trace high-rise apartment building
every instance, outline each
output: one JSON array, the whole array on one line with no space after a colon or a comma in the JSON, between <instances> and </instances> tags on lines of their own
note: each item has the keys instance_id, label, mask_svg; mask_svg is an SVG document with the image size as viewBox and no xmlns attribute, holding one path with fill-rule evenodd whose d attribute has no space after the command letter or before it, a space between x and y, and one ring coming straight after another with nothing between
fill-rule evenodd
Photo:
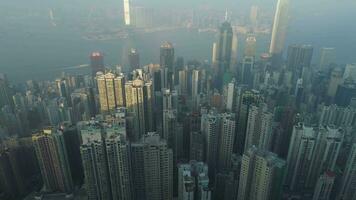
<instances>
[{"instance_id":1,"label":"high-rise apartment building","mask_svg":"<svg viewBox=\"0 0 356 200\"><path fill-rule=\"evenodd\" d=\"M126 120L124 110L118 110L114 115L98 116L92 121L78 123L78 127L80 131L82 143L80 147L85 179L85 187L88 195L88 199L121 199L128 200L132 199L132 180L130 172L131 168L130 161L130 153L129 144L127 140L126 127Z\"/></svg>"},{"instance_id":2,"label":"high-rise apartment building","mask_svg":"<svg viewBox=\"0 0 356 200\"><path fill-rule=\"evenodd\" d=\"M276 154L266 151L260 150L253 146L245 152L243 156L240 175L240 179L238 191L238 200L273 200L281 198L283 181L284 176L285 172L285 166L286 164L284 160L278 158Z\"/></svg>"},{"instance_id":3,"label":"high-rise apartment building","mask_svg":"<svg viewBox=\"0 0 356 200\"><path fill-rule=\"evenodd\" d=\"M339 154L341 146L343 142L344 134L343 130L339 129L334 129L327 127L309 127L299 124L294 127L289 148L287 160L287 175L285 184L288 185L291 190L296 191L306 188L313 187L321 174L328 170L334 171L336 160Z\"/></svg>"},{"instance_id":4,"label":"high-rise apartment building","mask_svg":"<svg viewBox=\"0 0 356 200\"><path fill-rule=\"evenodd\" d=\"M66 148L62 132L53 128L47 128L38 133L33 135L32 138L41 172L43 182L44 186L44 191L51 192L59 192L70 193L73 188L73 184L67 156Z\"/></svg>"},{"instance_id":5,"label":"high-rise apartment building","mask_svg":"<svg viewBox=\"0 0 356 200\"><path fill-rule=\"evenodd\" d=\"M178 165L178 200L211 200L211 192L209 188L208 166L204 162L190 161L190 164L182 164Z\"/></svg>"},{"instance_id":6,"label":"high-rise apartment building","mask_svg":"<svg viewBox=\"0 0 356 200\"><path fill-rule=\"evenodd\" d=\"M250 108L249 111L247 122L246 132L245 145L244 149L247 150L252 146L256 146L260 149L267 150L271 150L272 138L272 128L273 114L267 111L267 105L265 104L261 104L259 105L255 105Z\"/></svg>"},{"instance_id":7,"label":"high-rise apartment building","mask_svg":"<svg viewBox=\"0 0 356 200\"><path fill-rule=\"evenodd\" d=\"M322 174L318 180L314 190L313 199L314 200L329 200L334 184L336 176L336 174L331 171L327 171L323 174Z\"/></svg>"},{"instance_id":8,"label":"high-rise apartment building","mask_svg":"<svg viewBox=\"0 0 356 200\"><path fill-rule=\"evenodd\" d=\"M100 108L101 112L106 112L113 111L116 109L114 108L125 106L125 95L124 91L125 79L122 73L118 76L110 72L105 74L101 73L98 73L96 77L99 94Z\"/></svg>"},{"instance_id":9,"label":"high-rise apartment building","mask_svg":"<svg viewBox=\"0 0 356 200\"><path fill-rule=\"evenodd\" d=\"M160 138L158 134L151 132L141 138L141 140L137 142L131 144L131 148L132 170L134 189L135 199L159 200L162 199L171 200L173 197L173 155L172 150L168 148L166 141Z\"/></svg>"},{"instance_id":10,"label":"high-rise apartment building","mask_svg":"<svg viewBox=\"0 0 356 200\"><path fill-rule=\"evenodd\" d=\"M217 162L219 171L222 171L230 169L231 165L231 160L233 151L233 147L235 138L235 129L236 123L235 116L234 114L226 113L222 113L224 114L220 114L220 135L219 139L218 156L218 160Z\"/></svg>"},{"instance_id":11,"label":"high-rise apartment building","mask_svg":"<svg viewBox=\"0 0 356 200\"><path fill-rule=\"evenodd\" d=\"M346 163L346 167L343 173L342 181L341 182L338 196L337 200L355 200L356 198L356 144L354 143L351 148L351 150L349 154L348 159Z\"/></svg>"}]
</instances>

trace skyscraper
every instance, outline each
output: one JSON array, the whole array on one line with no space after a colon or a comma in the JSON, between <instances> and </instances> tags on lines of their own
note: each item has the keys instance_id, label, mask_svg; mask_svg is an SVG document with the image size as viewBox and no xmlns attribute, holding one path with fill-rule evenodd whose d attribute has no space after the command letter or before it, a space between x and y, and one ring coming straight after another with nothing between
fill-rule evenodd
<instances>
[{"instance_id":1,"label":"skyscraper","mask_svg":"<svg viewBox=\"0 0 356 200\"><path fill-rule=\"evenodd\" d=\"M134 79L136 80L126 82L125 86L126 106L128 112L133 114L134 118L134 122L135 134L132 139L137 140L144 134L149 131L153 131L153 121L154 123L153 114L153 96L152 92L153 90L151 82L145 82L139 79Z\"/></svg>"},{"instance_id":2,"label":"skyscraper","mask_svg":"<svg viewBox=\"0 0 356 200\"><path fill-rule=\"evenodd\" d=\"M140 141L131 144L132 173L133 177L135 199L140 199L155 200L162 199L171 200L173 197L173 155L172 150L167 147L167 143L165 140L161 139L159 135L151 132L142 137Z\"/></svg>"},{"instance_id":3,"label":"skyscraper","mask_svg":"<svg viewBox=\"0 0 356 200\"><path fill-rule=\"evenodd\" d=\"M140 57L138 51L136 49L132 48L129 53L129 60L130 70L132 71L140 68Z\"/></svg>"},{"instance_id":4,"label":"skyscraper","mask_svg":"<svg viewBox=\"0 0 356 200\"><path fill-rule=\"evenodd\" d=\"M132 179L130 173L130 154L126 130L126 116L123 110L118 110L115 114L103 116L99 115L93 121L77 123L80 131L82 143L80 147L85 178L85 185L88 196L88 199L121 199L128 200L132 199Z\"/></svg>"},{"instance_id":5,"label":"skyscraper","mask_svg":"<svg viewBox=\"0 0 356 200\"><path fill-rule=\"evenodd\" d=\"M338 200L355 200L356 198L356 144L354 143L351 148L346 165L346 167L343 173L343 175L342 179L338 196Z\"/></svg>"},{"instance_id":6,"label":"skyscraper","mask_svg":"<svg viewBox=\"0 0 356 200\"><path fill-rule=\"evenodd\" d=\"M327 70L325 69L329 68L330 64L334 63L336 59L336 55L335 48L322 48L321 51L320 55L319 68L322 70Z\"/></svg>"},{"instance_id":7,"label":"skyscraper","mask_svg":"<svg viewBox=\"0 0 356 200\"><path fill-rule=\"evenodd\" d=\"M92 72L92 74L93 78L96 74L96 73L100 71L104 73L105 71L104 62L104 58L102 53L98 52L92 52L90 56L90 58L91 64L90 64Z\"/></svg>"},{"instance_id":8,"label":"skyscraper","mask_svg":"<svg viewBox=\"0 0 356 200\"><path fill-rule=\"evenodd\" d=\"M272 126L273 114L267 111L267 105L265 104L259 104L261 105L257 105L250 107L247 122L246 134L245 147L245 151L249 149L251 146L255 146L259 148L260 149L267 150L271 150L272 136Z\"/></svg>"},{"instance_id":9,"label":"skyscraper","mask_svg":"<svg viewBox=\"0 0 356 200\"><path fill-rule=\"evenodd\" d=\"M9 85L6 75L1 73L0 76L0 105L1 109L4 105L8 105L10 106L12 105L11 96Z\"/></svg>"},{"instance_id":10,"label":"skyscraper","mask_svg":"<svg viewBox=\"0 0 356 200\"><path fill-rule=\"evenodd\" d=\"M333 171L335 168L335 164L339 154L344 135L343 130L339 129L334 129L327 127L318 127L314 128L301 125L303 124L299 124L294 127L288 153L287 162L287 172L286 183L290 188L291 190L296 191L306 188L313 187L321 174L329 170Z\"/></svg>"},{"instance_id":11,"label":"skyscraper","mask_svg":"<svg viewBox=\"0 0 356 200\"><path fill-rule=\"evenodd\" d=\"M328 200L330 199L330 195L332 191L334 185L335 177L336 179L336 174L331 171L328 171L326 172L320 176L316 185L313 196L313 200Z\"/></svg>"},{"instance_id":12,"label":"skyscraper","mask_svg":"<svg viewBox=\"0 0 356 200\"><path fill-rule=\"evenodd\" d=\"M174 85L174 71L175 73L174 63L175 59L174 54L175 53L174 48L172 44L168 42L165 42L161 45L160 50L160 58L161 76L162 82L161 86L164 88L171 89L173 89Z\"/></svg>"},{"instance_id":13,"label":"skyscraper","mask_svg":"<svg viewBox=\"0 0 356 200\"><path fill-rule=\"evenodd\" d=\"M190 161L190 164L182 164L178 165L178 200L211 200L211 192L209 188L208 166L202 162Z\"/></svg>"},{"instance_id":14,"label":"skyscraper","mask_svg":"<svg viewBox=\"0 0 356 200\"><path fill-rule=\"evenodd\" d=\"M213 177L215 174L217 158L218 150L219 136L220 130L219 132L220 124L218 114L213 112L210 112L210 113L202 115L201 124L201 130L203 133L205 137L206 150L206 154L205 158L207 163L209 167L209 177Z\"/></svg>"},{"instance_id":15,"label":"skyscraper","mask_svg":"<svg viewBox=\"0 0 356 200\"><path fill-rule=\"evenodd\" d=\"M277 6L276 8L274 20L273 24L272 35L269 53L273 56L281 56L282 53L284 48L286 37L288 24L289 10L289 0L278 0Z\"/></svg>"},{"instance_id":16,"label":"skyscraper","mask_svg":"<svg viewBox=\"0 0 356 200\"><path fill-rule=\"evenodd\" d=\"M257 46L256 37L252 35L250 35L250 36L246 38L244 53L244 56L251 57L255 57L256 55L256 50Z\"/></svg>"},{"instance_id":17,"label":"skyscraper","mask_svg":"<svg viewBox=\"0 0 356 200\"><path fill-rule=\"evenodd\" d=\"M304 69L308 69L311 67L311 63L313 55L313 47L310 45L290 45L288 48L287 61L287 65L288 69L292 72L294 76L294 80L298 79L299 78L303 78L303 71Z\"/></svg>"},{"instance_id":18,"label":"skyscraper","mask_svg":"<svg viewBox=\"0 0 356 200\"><path fill-rule=\"evenodd\" d=\"M217 65L214 67L218 68L215 71L215 86L218 90L222 89L223 83L223 77L225 73L230 68L232 53L232 49L233 31L230 23L226 21L221 26L219 30L219 36L217 44L216 53L216 59Z\"/></svg>"},{"instance_id":19,"label":"skyscraper","mask_svg":"<svg viewBox=\"0 0 356 200\"><path fill-rule=\"evenodd\" d=\"M122 73L118 76L110 72L105 74L101 73L98 73L96 77L99 94L100 108L101 112L107 112L115 110L115 108L125 106L125 93L124 89L125 79Z\"/></svg>"},{"instance_id":20,"label":"skyscraper","mask_svg":"<svg viewBox=\"0 0 356 200\"><path fill-rule=\"evenodd\" d=\"M124 6L124 21L126 26L132 25L131 24L131 16L130 14L131 12L130 3L131 5L130 0L123 0Z\"/></svg>"},{"instance_id":21,"label":"skyscraper","mask_svg":"<svg viewBox=\"0 0 356 200\"><path fill-rule=\"evenodd\" d=\"M44 191L51 192L61 192L70 193L73 188L73 184L70 170L68 160L65 144L63 136L63 133L52 128L48 128L32 136L32 138L34 145L41 172L42 178L44 185Z\"/></svg>"},{"instance_id":22,"label":"skyscraper","mask_svg":"<svg viewBox=\"0 0 356 200\"><path fill-rule=\"evenodd\" d=\"M275 200L281 198L282 191L283 179L285 172L285 161L277 157L277 155L273 153L267 151L263 151L256 148L253 146L243 154L241 170L240 175L240 179L238 191L238 200Z\"/></svg>"},{"instance_id":23,"label":"skyscraper","mask_svg":"<svg viewBox=\"0 0 356 200\"><path fill-rule=\"evenodd\" d=\"M233 150L233 148L235 137L235 128L236 124L235 115L233 114L228 113L224 113L220 115L221 120L220 131L221 131L219 140L218 155L218 160L217 162L219 171L222 171L230 169Z\"/></svg>"},{"instance_id":24,"label":"skyscraper","mask_svg":"<svg viewBox=\"0 0 356 200\"><path fill-rule=\"evenodd\" d=\"M254 63L255 61L254 57L250 57L246 56L243 58L242 67L240 78L240 81L241 83L249 86L250 87L252 87L253 82L252 79L253 78L252 73L254 67Z\"/></svg>"}]
</instances>

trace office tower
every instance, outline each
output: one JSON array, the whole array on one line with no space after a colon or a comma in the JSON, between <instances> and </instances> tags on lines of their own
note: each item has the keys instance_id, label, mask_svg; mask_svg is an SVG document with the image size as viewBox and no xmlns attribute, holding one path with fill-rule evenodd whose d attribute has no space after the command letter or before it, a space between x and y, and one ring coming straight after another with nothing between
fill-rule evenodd
<instances>
[{"instance_id":1,"label":"office tower","mask_svg":"<svg viewBox=\"0 0 356 200\"><path fill-rule=\"evenodd\" d=\"M194 161L190 161L189 164L182 164L178 165L178 200L211 200L211 192L209 188L208 167L205 163L201 162Z\"/></svg>"},{"instance_id":2,"label":"office tower","mask_svg":"<svg viewBox=\"0 0 356 200\"><path fill-rule=\"evenodd\" d=\"M273 25L271 41L269 52L272 56L281 56L284 48L286 37L288 24L289 12L289 0L278 0L277 6L276 8L274 20Z\"/></svg>"},{"instance_id":3,"label":"office tower","mask_svg":"<svg viewBox=\"0 0 356 200\"><path fill-rule=\"evenodd\" d=\"M343 79L343 73L341 69L340 68L336 68L334 69L333 69L330 76L330 80L328 85L327 94L329 98L333 99L335 97L338 87L338 86L342 84L344 80Z\"/></svg>"},{"instance_id":4,"label":"office tower","mask_svg":"<svg viewBox=\"0 0 356 200\"><path fill-rule=\"evenodd\" d=\"M250 14L250 22L253 27L255 27L256 26L258 21L258 17L259 7L255 5L251 7Z\"/></svg>"},{"instance_id":5,"label":"office tower","mask_svg":"<svg viewBox=\"0 0 356 200\"><path fill-rule=\"evenodd\" d=\"M337 200L355 200L356 198L356 143L354 143L351 148L346 164L346 167L343 173L342 181L341 182L338 196Z\"/></svg>"},{"instance_id":6,"label":"office tower","mask_svg":"<svg viewBox=\"0 0 356 200\"><path fill-rule=\"evenodd\" d=\"M215 88L221 90L223 85L223 81L222 79L224 76L225 72L227 72L230 67L231 62L232 52L233 31L230 23L226 21L226 22L223 23L219 29L219 35L216 48L216 63L215 78Z\"/></svg>"},{"instance_id":7,"label":"office tower","mask_svg":"<svg viewBox=\"0 0 356 200\"><path fill-rule=\"evenodd\" d=\"M153 23L153 17L154 11L152 8L140 7L136 6L131 8L131 23L134 27L139 28L148 28L152 27Z\"/></svg>"},{"instance_id":8,"label":"office tower","mask_svg":"<svg viewBox=\"0 0 356 200\"><path fill-rule=\"evenodd\" d=\"M238 192L238 200L271 200L280 199L281 197L283 180L285 172L285 168L286 164L284 160L278 158L276 154L266 151L260 150L253 146L243 154Z\"/></svg>"},{"instance_id":9,"label":"office tower","mask_svg":"<svg viewBox=\"0 0 356 200\"><path fill-rule=\"evenodd\" d=\"M160 85L164 88L173 89L174 85L174 78L173 76L175 71L174 64L175 59L174 54L174 48L172 44L168 42L165 42L161 45L160 50L160 64L162 76L161 74L162 81L162 85Z\"/></svg>"},{"instance_id":10,"label":"office tower","mask_svg":"<svg viewBox=\"0 0 356 200\"><path fill-rule=\"evenodd\" d=\"M221 120L220 131L221 131L219 139L218 156L218 160L217 162L219 171L223 171L229 169L231 165L231 160L233 151L233 147L235 138L235 127L236 123L235 116L236 115L228 113L224 113L220 115Z\"/></svg>"},{"instance_id":11,"label":"office tower","mask_svg":"<svg viewBox=\"0 0 356 200\"><path fill-rule=\"evenodd\" d=\"M129 53L129 60L130 70L132 71L140 68L140 57L138 51L136 49L132 48Z\"/></svg>"},{"instance_id":12,"label":"office tower","mask_svg":"<svg viewBox=\"0 0 356 200\"><path fill-rule=\"evenodd\" d=\"M328 200L330 199L330 195L332 191L334 184L334 183L336 176L332 171L327 171L323 174L322 174L318 180L318 181L314 190L313 199L314 200Z\"/></svg>"},{"instance_id":13,"label":"office tower","mask_svg":"<svg viewBox=\"0 0 356 200\"><path fill-rule=\"evenodd\" d=\"M203 161L205 156L205 138L201 131L192 131L190 132L189 145L189 158L190 160Z\"/></svg>"},{"instance_id":14,"label":"office tower","mask_svg":"<svg viewBox=\"0 0 356 200\"><path fill-rule=\"evenodd\" d=\"M336 52L334 48L325 48L325 47L321 49L319 65L319 68L322 70L327 70L330 66L331 64L335 62L336 58Z\"/></svg>"},{"instance_id":15,"label":"office tower","mask_svg":"<svg viewBox=\"0 0 356 200\"><path fill-rule=\"evenodd\" d=\"M319 123L321 125L325 125L337 127L350 127L354 125L355 124L356 114L356 109L351 107L341 107L334 104L327 106L323 106L320 114Z\"/></svg>"},{"instance_id":16,"label":"office tower","mask_svg":"<svg viewBox=\"0 0 356 200\"><path fill-rule=\"evenodd\" d=\"M250 88L252 85L252 71L254 67L254 57L249 57L245 56L243 59L242 66L240 81L243 84L245 84L249 86Z\"/></svg>"},{"instance_id":17,"label":"office tower","mask_svg":"<svg viewBox=\"0 0 356 200\"><path fill-rule=\"evenodd\" d=\"M96 76L96 73L99 72L99 71L104 73L105 72L104 59L103 54L99 52L92 52L90 56L90 60L91 62L90 67L91 65L92 75L93 77Z\"/></svg>"},{"instance_id":18,"label":"office tower","mask_svg":"<svg viewBox=\"0 0 356 200\"><path fill-rule=\"evenodd\" d=\"M236 99L235 95L236 95L235 89L236 85L235 80L234 78L225 88L224 92L225 108L227 111L232 112L235 110L235 103Z\"/></svg>"},{"instance_id":19,"label":"office tower","mask_svg":"<svg viewBox=\"0 0 356 200\"><path fill-rule=\"evenodd\" d=\"M125 97L124 88L125 80L123 74L121 74L118 76L110 72L105 74L102 73L98 73L96 77L99 94L99 96L100 108L101 112L107 112L115 110L116 107L120 107L125 106Z\"/></svg>"},{"instance_id":20,"label":"office tower","mask_svg":"<svg viewBox=\"0 0 356 200\"><path fill-rule=\"evenodd\" d=\"M317 180L322 173L328 170L334 170L336 161L337 160L344 137L344 132L340 129L334 129L327 127L316 127L318 128L307 127L302 124L299 124L294 127L288 153L287 162L287 172L286 183L292 191L297 191L306 188L314 187Z\"/></svg>"},{"instance_id":21,"label":"office tower","mask_svg":"<svg viewBox=\"0 0 356 200\"><path fill-rule=\"evenodd\" d=\"M123 0L124 2L123 1L124 5L124 21L126 26L130 26L131 24L131 14L130 16L131 11L130 4L131 4L130 0Z\"/></svg>"},{"instance_id":22,"label":"office tower","mask_svg":"<svg viewBox=\"0 0 356 200\"><path fill-rule=\"evenodd\" d=\"M11 94L7 77L6 76L6 75L1 73L0 76L0 105L1 109L4 105L8 105L11 106L12 104L11 98Z\"/></svg>"},{"instance_id":23,"label":"office tower","mask_svg":"<svg viewBox=\"0 0 356 200\"><path fill-rule=\"evenodd\" d=\"M43 130L39 133L33 135L32 138L41 172L42 178L44 185L44 191L51 192L61 192L68 193L72 191L73 187L72 179L67 156L66 148L62 132L58 130L57 132L54 128L49 128Z\"/></svg>"},{"instance_id":24,"label":"office tower","mask_svg":"<svg viewBox=\"0 0 356 200\"><path fill-rule=\"evenodd\" d=\"M290 71L294 74L294 79L303 78L303 70L308 69L311 67L311 63L313 54L313 47L310 45L291 45L288 47L287 60L287 66Z\"/></svg>"},{"instance_id":25,"label":"office tower","mask_svg":"<svg viewBox=\"0 0 356 200\"><path fill-rule=\"evenodd\" d=\"M247 123L248 119L249 111L253 105L257 105L261 103L262 101L262 97L259 92L255 90L247 91L242 88L238 88L237 101L238 110L237 117L238 115L237 130L237 136L234 138L236 139L235 144L235 151L240 153L241 154L244 152L246 136Z\"/></svg>"},{"instance_id":26,"label":"office tower","mask_svg":"<svg viewBox=\"0 0 356 200\"><path fill-rule=\"evenodd\" d=\"M273 114L267 111L267 105L265 104L261 104L259 105L253 105L249 110L249 112L247 122L246 134L245 147L245 151L249 149L251 146L255 146L263 150L271 150L272 136L272 126Z\"/></svg>"},{"instance_id":27,"label":"office tower","mask_svg":"<svg viewBox=\"0 0 356 200\"><path fill-rule=\"evenodd\" d=\"M212 48L212 66L215 66L217 63L217 44L218 43L214 42Z\"/></svg>"},{"instance_id":28,"label":"office tower","mask_svg":"<svg viewBox=\"0 0 356 200\"><path fill-rule=\"evenodd\" d=\"M163 139L161 139L159 135L151 132L142 137L140 141L131 144L131 156L132 170L134 190L135 199L140 199L155 200L164 199L171 200L173 197L173 155L172 150L167 147L167 142Z\"/></svg>"},{"instance_id":29,"label":"office tower","mask_svg":"<svg viewBox=\"0 0 356 200\"><path fill-rule=\"evenodd\" d=\"M356 82L356 63L352 64L347 64L343 75L343 79L346 80L346 79L351 80L354 82Z\"/></svg>"},{"instance_id":30,"label":"office tower","mask_svg":"<svg viewBox=\"0 0 356 200\"><path fill-rule=\"evenodd\" d=\"M256 56L256 52L257 44L256 37L252 35L251 35L246 38L246 39L244 51L244 56L250 57L254 57Z\"/></svg>"},{"instance_id":31,"label":"office tower","mask_svg":"<svg viewBox=\"0 0 356 200\"><path fill-rule=\"evenodd\" d=\"M336 94L334 98L334 102L336 105L345 107L349 105L351 101L352 98L356 97L356 83L351 82L347 80L344 83L339 85L337 89Z\"/></svg>"},{"instance_id":32,"label":"office tower","mask_svg":"<svg viewBox=\"0 0 356 200\"><path fill-rule=\"evenodd\" d=\"M93 123L86 124L82 127L80 127L81 140L82 144L81 144L80 148L85 179L85 186L87 194L89 200L101 199L102 200L111 198L110 189L110 181L108 175L106 158L105 151L105 146L102 137L102 130L99 124L95 124L95 122Z\"/></svg>"}]
</instances>

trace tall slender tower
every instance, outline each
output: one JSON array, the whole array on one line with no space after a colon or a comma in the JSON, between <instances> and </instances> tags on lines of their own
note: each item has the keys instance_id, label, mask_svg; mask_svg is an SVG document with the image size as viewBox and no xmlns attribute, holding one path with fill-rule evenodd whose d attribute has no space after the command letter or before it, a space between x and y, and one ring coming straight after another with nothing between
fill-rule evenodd
<instances>
[{"instance_id":1,"label":"tall slender tower","mask_svg":"<svg viewBox=\"0 0 356 200\"><path fill-rule=\"evenodd\" d=\"M130 11L131 13L130 6L130 2L131 4L130 0L124 0L124 17L125 25L127 25L127 26L131 25L131 18Z\"/></svg>"},{"instance_id":2,"label":"tall slender tower","mask_svg":"<svg viewBox=\"0 0 356 200\"><path fill-rule=\"evenodd\" d=\"M232 54L233 34L233 30L230 23L226 21L221 26L219 30L219 36L217 44L216 55L216 64L215 77L215 87L220 90L222 89L223 83L223 77L226 71L227 72L230 68L230 66Z\"/></svg>"},{"instance_id":3,"label":"tall slender tower","mask_svg":"<svg viewBox=\"0 0 356 200\"><path fill-rule=\"evenodd\" d=\"M48 192L69 192L73 189L73 185L68 160L65 144L62 132L56 130L52 128L48 128L39 133L32 136L32 138L34 145L39 164L44 185L44 190Z\"/></svg>"},{"instance_id":4,"label":"tall slender tower","mask_svg":"<svg viewBox=\"0 0 356 200\"><path fill-rule=\"evenodd\" d=\"M161 85L163 88L172 89L173 89L174 85L174 72L175 74L174 63L175 59L174 54L175 53L173 45L169 42L165 42L161 45L160 50L160 57L161 77Z\"/></svg>"},{"instance_id":5,"label":"tall slender tower","mask_svg":"<svg viewBox=\"0 0 356 200\"><path fill-rule=\"evenodd\" d=\"M273 26L272 35L269 53L273 55L272 56L276 55L280 55L282 54L285 43L287 31L288 22L289 4L289 0L278 0Z\"/></svg>"}]
</instances>

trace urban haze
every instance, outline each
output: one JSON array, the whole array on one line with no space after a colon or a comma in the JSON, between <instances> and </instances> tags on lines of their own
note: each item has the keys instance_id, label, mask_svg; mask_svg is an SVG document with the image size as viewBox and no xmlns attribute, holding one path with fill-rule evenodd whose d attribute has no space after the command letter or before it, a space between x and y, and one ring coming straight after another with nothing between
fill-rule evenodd
<instances>
[{"instance_id":1,"label":"urban haze","mask_svg":"<svg viewBox=\"0 0 356 200\"><path fill-rule=\"evenodd\" d=\"M356 23L356 0L45 0L13 0L0 2L0 200L263 200L356 200Z\"/></svg>"}]
</instances>

